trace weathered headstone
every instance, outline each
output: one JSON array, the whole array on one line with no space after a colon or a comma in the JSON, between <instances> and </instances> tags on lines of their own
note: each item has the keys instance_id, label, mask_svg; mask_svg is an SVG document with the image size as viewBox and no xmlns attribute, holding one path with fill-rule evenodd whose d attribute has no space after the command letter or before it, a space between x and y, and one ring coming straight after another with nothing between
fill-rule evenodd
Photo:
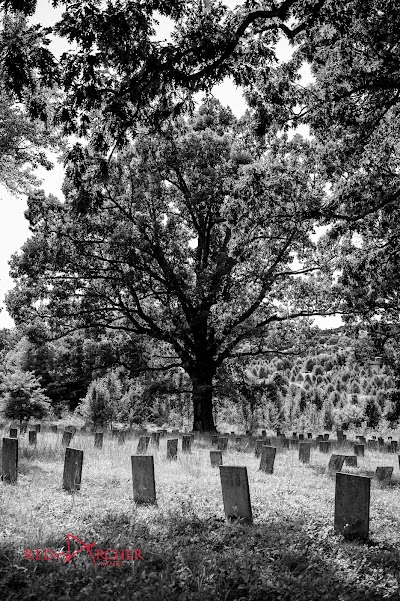
<instances>
[{"instance_id":1,"label":"weathered headstone","mask_svg":"<svg viewBox=\"0 0 400 601\"><path fill-rule=\"evenodd\" d=\"M143 503L154 504L156 501L155 480L154 473L154 460L153 456L135 455L137 456L131 456L132 473L133 491L133 498L136 503Z\"/></svg>"},{"instance_id":2,"label":"weathered headstone","mask_svg":"<svg viewBox=\"0 0 400 601\"><path fill-rule=\"evenodd\" d=\"M21 423L20 430L20 434L25 434L27 431L27 423L23 423L22 425Z\"/></svg>"},{"instance_id":3,"label":"weathered headstone","mask_svg":"<svg viewBox=\"0 0 400 601\"><path fill-rule=\"evenodd\" d=\"M126 432L124 430L120 430L118 434L118 444L121 445L125 444L126 436Z\"/></svg>"},{"instance_id":4,"label":"weathered headstone","mask_svg":"<svg viewBox=\"0 0 400 601\"><path fill-rule=\"evenodd\" d=\"M299 433L298 437L299 441L304 441L304 435L303 433Z\"/></svg>"},{"instance_id":5,"label":"weathered headstone","mask_svg":"<svg viewBox=\"0 0 400 601\"><path fill-rule=\"evenodd\" d=\"M116 428L112 428L111 431L112 439L116 439L118 438L119 430Z\"/></svg>"},{"instance_id":6,"label":"weathered headstone","mask_svg":"<svg viewBox=\"0 0 400 601\"><path fill-rule=\"evenodd\" d=\"M282 440L282 444L283 448L288 449L289 449L289 439L285 438L280 439Z\"/></svg>"},{"instance_id":7,"label":"weathered headstone","mask_svg":"<svg viewBox=\"0 0 400 601\"><path fill-rule=\"evenodd\" d=\"M192 440L192 436L190 435L183 435L182 440L182 452L189 453L191 453Z\"/></svg>"},{"instance_id":8,"label":"weathered headstone","mask_svg":"<svg viewBox=\"0 0 400 601\"><path fill-rule=\"evenodd\" d=\"M255 457L260 457L261 453L261 449L263 444L265 443L265 439L263 438L258 438L257 440L256 438L255 449Z\"/></svg>"},{"instance_id":9,"label":"weathered headstone","mask_svg":"<svg viewBox=\"0 0 400 601\"><path fill-rule=\"evenodd\" d=\"M347 435L345 434L343 434L343 439L342 437L343 442L346 442L347 438Z\"/></svg>"},{"instance_id":10,"label":"weathered headstone","mask_svg":"<svg viewBox=\"0 0 400 601\"><path fill-rule=\"evenodd\" d=\"M330 451L331 445L331 441L321 440L319 442L319 451L325 453L329 453Z\"/></svg>"},{"instance_id":11,"label":"weathered headstone","mask_svg":"<svg viewBox=\"0 0 400 601\"><path fill-rule=\"evenodd\" d=\"M391 440L390 443L390 452L395 453L397 452L398 443L397 440Z\"/></svg>"},{"instance_id":12,"label":"weathered headstone","mask_svg":"<svg viewBox=\"0 0 400 601\"><path fill-rule=\"evenodd\" d=\"M335 502L334 529L349 539L359 538L364 539L368 539L369 528L370 488L370 478L337 472L336 477Z\"/></svg>"},{"instance_id":13,"label":"weathered headstone","mask_svg":"<svg viewBox=\"0 0 400 601\"><path fill-rule=\"evenodd\" d=\"M324 436L322 434L318 434L317 437L317 441L319 442L324 440Z\"/></svg>"},{"instance_id":14,"label":"weathered headstone","mask_svg":"<svg viewBox=\"0 0 400 601\"><path fill-rule=\"evenodd\" d=\"M354 447L354 454L357 456L364 456L364 444L355 444Z\"/></svg>"},{"instance_id":15,"label":"weathered headstone","mask_svg":"<svg viewBox=\"0 0 400 601\"><path fill-rule=\"evenodd\" d=\"M337 436L337 440L338 442L342 442L343 440L343 430L340 429L336 431Z\"/></svg>"},{"instance_id":16,"label":"weathered headstone","mask_svg":"<svg viewBox=\"0 0 400 601\"><path fill-rule=\"evenodd\" d=\"M136 454L143 454L147 452L149 441L149 437L145 436L140 436L139 439L136 452L138 453Z\"/></svg>"},{"instance_id":17,"label":"weathered headstone","mask_svg":"<svg viewBox=\"0 0 400 601\"><path fill-rule=\"evenodd\" d=\"M292 432L292 438L297 438L297 432Z\"/></svg>"},{"instance_id":18,"label":"weathered headstone","mask_svg":"<svg viewBox=\"0 0 400 601\"><path fill-rule=\"evenodd\" d=\"M29 431L28 436L29 445L33 445L36 446L37 444L37 431L35 430L31 430L33 431Z\"/></svg>"},{"instance_id":19,"label":"weathered headstone","mask_svg":"<svg viewBox=\"0 0 400 601\"><path fill-rule=\"evenodd\" d=\"M261 432L261 436L264 437L266 437L266 430L262 430Z\"/></svg>"},{"instance_id":20,"label":"weathered headstone","mask_svg":"<svg viewBox=\"0 0 400 601\"><path fill-rule=\"evenodd\" d=\"M178 439L171 439L167 441L167 459L172 460L177 460L178 444Z\"/></svg>"},{"instance_id":21,"label":"weathered headstone","mask_svg":"<svg viewBox=\"0 0 400 601\"><path fill-rule=\"evenodd\" d=\"M281 428L276 428L276 435L277 437L281 436Z\"/></svg>"},{"instance_id":22,"label":"weathered headstone","mask_svg":"<svg viewBox=\"0 0 400 601\"><path fill-rule=\"evenodd\" d=\"M97 432L95 432L94 437L94 447L97 448L102 449L103 445L104 433L101 431Z\"/></svg>"},{"instance_id":23,"label":"weathered headstone","mask_svg":"<svg viewBox=\"0 0 400 601\"><path fill-rule=\"evenodd\" d=\"M160 434L160 432L153 432L151 435L151 442L154 447L159 448Z\"/></svg>"},{"instance_id":24,"label":"weathered headstone","mask_svg":"<svg viewBox=\"0 0 400 601\"><path fill-rule=\"evenodd\" d=\"M217 446L218 444L218 442L219 436L214 434L214 435L211 436L211 440L212 446Z\"/></svg>"},{"instance_id":25,"label":"weathered headstone","mask_svg":"<svg viewBox=\"0 0 400 601\"><path fill-rule=\"evenodd\" d=\"M393 467L391 466L386 467L378 466L376 469L375 475L377 480L381 485L385 486L389 485L393 472Z\"/></svg>"},{"instance_id":26,"label":"weathered headstone","mask_svg":"<svg viewBox=\"0 0 400 601\"><path fill-rule=\"evenodd\" d=\"M52 425L50 426L51 432L56 433L57 433L58 428L57 425Z\"/></svg>"},{"instance_id":27,"label":"weathered headstone","mask_svg":"<svg viewBox=\"0 0 400 601\"><path fill-rule=\"evenodd\" d=\"M370 450L375 451L373 450L378 450L378 441L376 440L368 440L367 444L367 448Z\"/></svg>"},{"instance_id":28,"label":"weathered headstone","mask_svg":"<svg viewBox=\"0 0 400 601\"><path fill-rule=\"evenodd\" d=\"M71 442L73 434L72 432L68 430L64 430L62 440L62 444L68 447Z\"/></svg>"},{"instance_id":29,"label":"weathered headstone","mask_svg":"<svg viewBox=\"0 0 400 601\"><path fill-rule=\"evenodd\" d=\"M328 471L331 472L340 472L343 466L344 460L345 460L345 456L344 455L336 454L332 454L329 461L328 467Z\"/></svg>"},{"instance_id":30,"label":"weathered headstone","mask_svg":"<svg viewBox=\"0 0 400 601\"><path fill-rule=\"evenodd\" d=\"M359 440L360 444L361 444L365 445L366 443L366 438L363 436L359 436Z\"/></svg>"},{"instance_id":31,"label":"weathered headstone","mask_svg":"<svg viewBox=\"0 0 400 601\"><path fill-rule=\"evenodd\" d=\"M310 459L311 443L307 442L300 442L299 445L299 460L303 463L309 463Z\"/></svg>"},{"instance_id":32,"label":"weathered headstone","mask_svg":"<svg viewBox=\"0 0 400 601\"><path fill-rule=\"evenodd\" d=\"M41 424L35 424L34 426L33 424L33 429L34 429L38 432L42 431L41 430Z\"/></svg>"},{"instance_id":33,"label":"weathered headstone","mask_svg":"<svg viewBox=\"0 0 400 601\"><path fill-rule=\"evenodd\" d=\"M329 435L330 437L329 433L324 433L323 438L325 441L329 440Z\"/></svg>"},{"instance_id":34,"label":"weathered headstone","mask_svg":"<svg viewBox=\"0 0 400 601\"><path fill-rule=\"evenodd\" d=\"M17 481L18 469L18 438L3 438L2 455L2 478L3 482L13 483Z\"/></svg>"},{"instance_id":35,"label":"weathered headstone","mask_svg":"<svg viewBox=\"0 0 400 601\"><path fill-rule=\"evenodd\" d=\"M259 470L269 474L273 473L274 464L276 453L276 448L271 446L263 445L261 451L261 456Z\"/></svg>"},{"instance_id":36,"label":"weathered headstone","mask_svg":"<svg viewBox=\"0 0 400 601\"><path fill-rule=\"evenodd\" d=\"M310 432L307 433L307 438L310 439L312 439L312 433Z\"/></svg>"},{"instance_id":37,"label":"weathered headstone","mask_svg":"<svg viewBox=\"0 0 400 601\"><path fill-rule=\"evenodd\" d=\"M16 438L18 437L18 433L17 428L10 428L9 431L9 437L12 438Z\"/></svg>"},{"instance_id":38,"label":"weathered headstone","mask_svg":"<svg viewBox=\"0 0 400 601\"><path fill-rule=\"evenodd\" d=\"M348 455L350 456L345 456L345 459L344 464L349 467L357 467L357 456L353 455Z\"/></svg>"},{"instance_id":39,"label":"weathered headstone","mask_svg":"<svg viewBox=\"0 0 400 601\"><path fill-rule=\"evenodd\" d=\"M252 514L247 472L246 467L226 466L219 466L225 515L228 520L240 519L245 522L252 523Z\"/></svg>"},{"instance_id":40,"label":"weathered headstone","mask_svg":"<svg viewBox=\"0 0 400 601\"><path fill-rule=\"evenodd\" d=\"M290 441L290 448L298 448L299 444L299 439L297 438L291 438Z\"/></svg>"},{"instance_id":41,"label":"weathered headstone","mask_svg":"<svg viewBox=\"0 0 400 601\"><path fill-rule=\"evenodd\" d=\"M210 451L210 456L211 466L214 467L219 467L219 465L223 465L222 452L222 451L217 450L219 451Z\"/></svg>"},{"instance_id":42,"label":"weathered headstone","mask_svg":"<svg viewBox=\"0 0 400 601\"><path fill-rule=\"evenodd\" d=\"M63 489L71 492L80 490L82 471L83 455L83 451L66 447L65 456L63 478Z\"/></svg>"}]
</instances>

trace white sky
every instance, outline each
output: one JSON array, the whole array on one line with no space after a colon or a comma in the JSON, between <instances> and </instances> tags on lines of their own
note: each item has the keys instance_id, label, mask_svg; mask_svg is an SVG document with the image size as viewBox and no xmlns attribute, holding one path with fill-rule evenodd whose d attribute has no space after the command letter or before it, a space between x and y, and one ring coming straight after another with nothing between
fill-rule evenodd
<instances>
[{"instance_id":1,"label":"white sky","mask_svg":"<svg viewBox=\"0 0 400 601\"><path fill-rule=\"evenodd\" d=\"M24 212L26 208L26 197L11 197L0 185L0 324L0 328L9 328L14 326L14 322L7 312L3 302L5 293L13 287L13 281L8 274L9 268L8 263L12 254L19 250L29 236L28 222L24 219ZM241 116L247 107L240 90L235 87L231 81L227 80L214 88L213 93L224 105L229 105L236 116ZM61 193L61 187L63 179L63 167L56 163L52 171L48 172L43 169L38 169L37 174L42 180L42 186L46 193L52 193L58 197ZM38 0L37 11L32 20L45 26L51 26L60 18L63 11L61 8L54 9L48 0ZM341 324L341 317L330 317L328 318L316 318L316 323L321 327L335 327ZM278 55L282 61L287 60L291 54L291 50L287 41L283 38L278 45ZM54 39L50 47L53 53L58 56L69 48L65 40ZM161 17L157 35L161 39L167 38L170 31L170 23L168 19ZM307 65L303 70L303 85L310 81L310 73ZM226 0L225 4L232 8L242 3L237 0Z\"/></svg>"}]
</instances>

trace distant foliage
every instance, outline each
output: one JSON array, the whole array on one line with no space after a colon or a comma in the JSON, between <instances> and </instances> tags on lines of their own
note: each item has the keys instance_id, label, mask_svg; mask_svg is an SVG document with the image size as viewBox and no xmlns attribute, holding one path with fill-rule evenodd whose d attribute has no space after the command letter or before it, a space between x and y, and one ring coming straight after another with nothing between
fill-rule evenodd
<instances>
[{"instance_id":1,"label":"distant foliage","mask_svg":"<svg viewBox=\"0 0 400 601\"><path fill-rule=\"evenodd\" d=\"M5 418L12 420L18 420L20 423L32 419L41 419L46 416L50 407L50 400L44 393L38 380L32 372L25 372L17 370L3 376L1 384L1 411Z\"/></svg>"}]
</instances>

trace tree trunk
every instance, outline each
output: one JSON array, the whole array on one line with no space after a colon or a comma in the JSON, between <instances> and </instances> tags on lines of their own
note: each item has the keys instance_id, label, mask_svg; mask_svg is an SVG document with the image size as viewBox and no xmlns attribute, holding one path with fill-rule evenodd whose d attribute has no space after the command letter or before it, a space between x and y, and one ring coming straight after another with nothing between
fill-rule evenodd
<instances>
[{"instance_id":1,"label":"tree trunk","mask_svg":"<svg viewBox=\"0 0 400 601\"><path fill-rule=\"evenodd\" d=\"M193 373L189 374L192 382L192 398L194 413L193 430L202 432L207 431L216 431L212 411L213 407L212 400L213 386L212 381L214 373L214 370L210 369L195 369Z\"/></svg>"}]
</instances>

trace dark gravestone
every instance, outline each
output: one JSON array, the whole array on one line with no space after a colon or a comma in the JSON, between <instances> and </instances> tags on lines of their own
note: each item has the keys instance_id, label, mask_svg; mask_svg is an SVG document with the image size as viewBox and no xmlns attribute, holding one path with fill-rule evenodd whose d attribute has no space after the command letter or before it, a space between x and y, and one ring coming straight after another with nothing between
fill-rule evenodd
<instances>
[{"instance_id":1,"label":"dark gravestone","mask_svg":"<svg viewBox=\"0 0 400 601\"><path fill-rule=\"evenodd\" d=\"M262 430L261 432L261 436L264 437L266 437L266 430Z\"/></svg>"},{"instance_id":2,"label":"dark gravestone","mask_svg":"<svg viewBox=\"0 0 400 601\"><path fill-rule=\"evenodd\" d=\"M317 441L319 442L324 440L324 439L323 435L319 434L317 436Z\"/></svg>"},{"instance_id":3,"label":"dark gravestone","mask_svg":"<svg viewBox=\"0 0 400 601\"><path fill-rule=\"evenodd\" d=\"M393 470L393 466L383 467L380 466L376 468L376 470L375 475L377 480L380 484L385 486L389 485L392 476Z\"/></svg>"},{"instance_id":4,"label":"dark gravestone","mask_svg":"<svg viewBox=\"0 0 400 601\"><path fill-rule=\"evenodd\" d=\"M297 438L297 432L292 432L292 438Z\"/></svg>"},{"instance_id":5,"label":"dark gravestone","mask_svg":"<svg viewBox=\"0 0 400 601\"><path fill-rule=\"evenodd\" d=\"M325 441L329 440L329 433L324 433L323 438Z\"/></svg>"},{"instance_id":6,"label":"dark gravestone","mask_svg":"<svg viewBox=\"0 0 400 601\"><path fill-rule=\"evenodd\" d=\"M37 431L35 430L31 431L29 431L28 436L29 445L37 445Z\"/></svg>"},{"instance_id":7,"label":"dark gravestone","mask_svg":"<svg viewBox=\"0 0 400 601\"><path fill-rule=\"evenodd\" d=\"M63 445L68 446L71 442L73 434L71 431L67 430L66 429L63 433L62 442Z\"/></svg>"},{"instance_id":8,"label":"dark gravestone","mask_svg":"<svg viewBox=\"0 0 400 601\"><path fill-rule=\"evenodd\" d=\"M119 431L117 428L112 428L111 433L113 439L116 439L118 437Z\"/></svg>"},{"instance_id":9,"label":"dark gravestone","mask_svg":"<svg viewBox=\"0 0 400 601\"><path fill-rule=\"evenodd\" d=\"M152 504L156 503L155 479L154 474L154 460L153 456L142 456L131 456L133 490L133 498L135 503L145 503Z\"/></svg>"},{"instance_id":10,"label":"dark gravestone","mask_svg":"<svg viewBox=\"0 0 400 601\"><path fill-rule=\"evenodd\" d=\"M312 434L310 431L308 434L307 432L307 437L308 439L312 439Z\"/></svg>"},{"instance_id":11,"label":"dark gravestone","mask_svg":"<svg viewBox=\"0 0 400 601\"><path fill-rule=\"evenodd\" d=\"M271 446L263 445L261 451L261 456L259 470L269 474L273 473L274 464L276 453L276 448Z\"/></svg>"},{"instance_id":12,"label":"dark gravestone","mask_svg":"<svg viewBox=\"0 0 400 601\"><path fill-rule=\"evenodd\" d=\"M57 433L58 427L57 429L57 425L52 425L50 426L51 432L56 433Z\"/></svg>"},{"instance_id":13,"label":"dark gravestone","mask_svg":"<svg viewBox=\"0 0 400 601\"><path fill-rule=\"evenodd\" d=\"M228 437L224 436L218 438L218 450L221 451L226 451L228 446Z\"/></svg>"},{"instance_id":14,"label":"dark gravestone","mask_svg":"<svg viewBox=\"0 0 400 601\"><path fill-rule=\"evenodd\" d=\"M159 448L160 434L160 432L153 432L151 435L151 442L154 447Z\"/></svg>"},{"instance_id":15,"label":"dark gravestone","mask_svg":"<svg viewBox=\"0 0 400 601\"><path fill-rule=\"evenodd\" d=\"M178 439L171 439L167 441L167 459L170 460L177 460L178 444Z\"/></svg>"},{"instance_id":16,"label":"dark gravestone","mask_svg":"<svg viewBox=\"0 0 400 601\"><path fill-rule=\"evenodd\" d=\"M299 439L297 438L291 438L290 441L290 448L298 448L299 444Z\"/></svg>"},{"instance_id":17,"label":"dark gravestone","mask_svg":"<svg viewBox=\"0 0 400 601\"><path fill-rule=\"evenodd\" d=\"M391 440L390 445L390 452L395 453L397 452L398 442L395 440Z\"/></svg>"},{"instance_id":18,"label":"dark gravestone","mask_svg":"<svg viewBox=\"0 0 400 601\"><path fill-rule=\"evenodd\" d=\"M346 442L347 438L347 435L343 434L343 442Z\"/></svg>"},{"instance_id":19,"label":"dark gravestone","mask_svg":"<svg viewBox=\"0 0 400 601\"><path fill-rule=\"evenodd\" d=\"M83 451L66 447L65 456L63 478L63 489L71 492L80 490L82 471L83 455Z\"/></svg>"},{"instance_id":20,"label":"dark gravestone","mask_svg":"<svg viewBox=\"0 0 400 601\"><path fill-rule=\"evenodd\" d=\"M2 455L2 478L3 482L13 483L17 481L18 466L18 438L3 438Z\"/></svg>"},{"instance_id":21,"label":"dark gravestone","mask_svg":"<svg viewBox=\"0 0 400 601\"><path fill-rule=\"evenodd\" d=\"M212 446L216 446L218 445L218 441L219 437L218 435L213 435L212 434L211 439Z\"/></svg>"},{"instance_id":22,"label":"dark gravestone","mask_svg":"<svg viewBox=\"0 0 400 601\"><path fill-rule=\"evenodd\" d=\"M330 441L320 440L319 443L319 451L325 453L329 453L330 451L331 445Z\"/></svg>"},{"instance_id":23,"label":"dark gravestone","mask_svg":"<svg viewBox=\"0 0 400 601\"><path fill-rule=\"evenodd\" d=\"M27 431L27 424L25 423L23 424L21 424L20 429L20 434L25 434Z\"/></svg>"},{"instance_id":24,"label":"dark gravestone","mask_svg":"<svg viewBox=\"0 0 400 601\"><path fill-rule=\"evenodd\" d=\"M33 424L33 429L34 429L38 432L42 431L41 430L41 424L35 424L34 426Z\"/></svg>"},{"instance_id":25,"label":"dark gravestone","mask_svg":"<svg viewBox=\"0 0 400 601\"><path fill-rule=\"evenodd\" d=\"M344 463L346 466L353 467L357 467L357 456L353 455L349 455L351 456L345 456L345 460Z\"/></svg>"},{"instance_id":26,"label":"dark gravestone","mask_svg":"<svg viewBox=\"0 0 400 601\"><path fill-rule=\"evenodd\" d=\"M257 440L256 438L255 449L255 457L257 457L257 458L261 456L261 452L262 446L265 442L265 439L263 438L258 438Z\"/></svg>"},{"instance_id":27,"label":"dark gravestone","mask_svg":"<svg viewBox=\"0 0 400 601\"><path fill-rule=\"evenodd\" d=\"M140 436L139 439L136 452L138 453L136 454L144 454L147 452L149 441L149 437L145 436Z\"/></svg>"},{"instance_id":28,"label":"dark gravestone","mask_svg":"<svg viewBox=\"0 0 400 601\"><path fill-rule=\"evenodd\" d=\"M370 478L337 472L336 477L335 502L334 530L342 534L347 538L351 540L356 538L367 539L369 532L370 485Z\"/></svg>"},{"instance_id":29,"label":"dark gravestone","mask_svg":"<svg viewBox=\"0 0 400 601\"><path fill-rule=\"evenodd\" d=\"M12 438L17 438L18 434L17 428L10 428L9 431L9 437Z\"/></svg>"},{"instance_id":30,"label":"dark gravestone","mask_svg":"<svg viewBox=\"0 0 400 601\"><path fill-rule=\"evenodd\" d=\"M360 444L361 444L365 445L366 443L366 438L363 436L359 436L359 440Z\"/></svg>"},{"instance_id":31,"label":"dark gravestone","mask_svg":"<svg viewBox=\"0 0 400 601\"><path fill-rule=\"evenodd\" d=\"M282 433L280 428L276 428L276 435L277 437L281 436L281 432Z\"/></svg>"},{"instance_id":32,"label":"dark gravestone","mask_svg":"<svg viewBox=\"0 0 400 601\"><path fill-rule=\"evenodd\" d=\"M252 523L252 514L249 489L246 467L226 466L219 466L225 515L228 520L239 519L248 523Z\"/></svg>"},{"instance_id":33,"label":"dark gravestone","mask_svg":"<svg viewBox=\"0 0 400 601\"><path fill-rule=\"evenodd\" d=\"M376 436L372 436L372 439L375 440L378 438Z\"/></svg>"},{"instance_id":34,"label":"dark gravestone","mask_svg":"<svg viewBox=\"0 0 400 601\"><path fill-rule=\"evenodd\" d=\"M343 466L344 460L345 460L345 456L344 455L336 454L332 454L329 461L328 467L328 471L331 472L340 472Z\"/></svg>"},{"instance_id":35,"label":"dark gravestone","mask_svg":"<svg viewBox=\"0 0 400 601\"><path fill-rule=\"evenodd\" d=\"M214 467L218 467L223 464L222 456L222 452L218 450L219 451L210 451L210 456L211 466Z\"/></svg>"},{"instance_id":36,"label":"dark gravestone","mask_svg":"<svg viewBox=\"0 0 400 601\"><path fill-rule=\"evenodd\" d=\"M282 445L284 449L289 449L289 439L284 438L280 439L282 440Z\"/></svg>"},{"instance_id":37,"label":"dark gravestone","mask_svg":"<svg viewBox=\"0 0 400 601\"><path fill-rule=\"evenodd\" d=\"M304 434L302 433L301 432L298 436L299 441L304 441Z\"/></svg>"},{"instance_id":38,"label":"dark gravestone","mask_svg":"<svg viewBox=\"0 0 400 601\"><path fill-rule=\"evenodd\" d=\"M126 432L124 430L120 430L118 433L118 444L122 445L125 444L126 436Z\"/></svg>"},{"instance_id":39,"label":"dark gravestone","mask_svg":"<svg viewBox=\"0 0 400 601\"><path fill-rule=\"evenodd\" d=\"M378 450L378 442L375 440L369 440L367 444L367 447L368 449L373 451Z\"/></svg>"},{"instance_id":40,"label":"dark gravestone","mask_svg":"<svg viewBox=\"0 0 400 601\"><path fill-rule=\"evenodd\" d=\"M103 445L104 432L95 432L94 437L94 447L97 448L102 449Z\"/></svg>"},{"instance_id":41,"label":"dark gravestone","mask_svg":"<svg viewBox=\"0 0 400 601\"><path fill-rule=\"evenodd\" d=\"M182 452L189 453L191 453L192 440L192 436L190 435L183 435L182 440Z\"/></svg>"},{"instance_id":42,"label":"dark gravestone","mask_svg":"<svg viewBox=\"0 0 400 601\"><path fill-rule=\"evenodd\" d=\"M310 459L311 443L307 442L300 442L299 445L299 460L303 463L309 463Z\"/></svg>"},{"instance_id":43,"label":"dark gravestone","mask_svg":"<svg viewBox=\"0 0 400 601\"><path fill-rule=\"evenodd\" d=\"M342 442L343 440L343 430L337 430L336 432L337 436L337 440L338 442Z\"/></svg>"},{"instance_id":44,"label":"dark gravestone","mask_svg":"<svg viewBox=\"0 0 400 601\"><path fill-rule=\"evenodd\" d=\"M357 456L364 456L364 444L355 444L354 447L354 454Z\"/></svg>"}]
</instances>

